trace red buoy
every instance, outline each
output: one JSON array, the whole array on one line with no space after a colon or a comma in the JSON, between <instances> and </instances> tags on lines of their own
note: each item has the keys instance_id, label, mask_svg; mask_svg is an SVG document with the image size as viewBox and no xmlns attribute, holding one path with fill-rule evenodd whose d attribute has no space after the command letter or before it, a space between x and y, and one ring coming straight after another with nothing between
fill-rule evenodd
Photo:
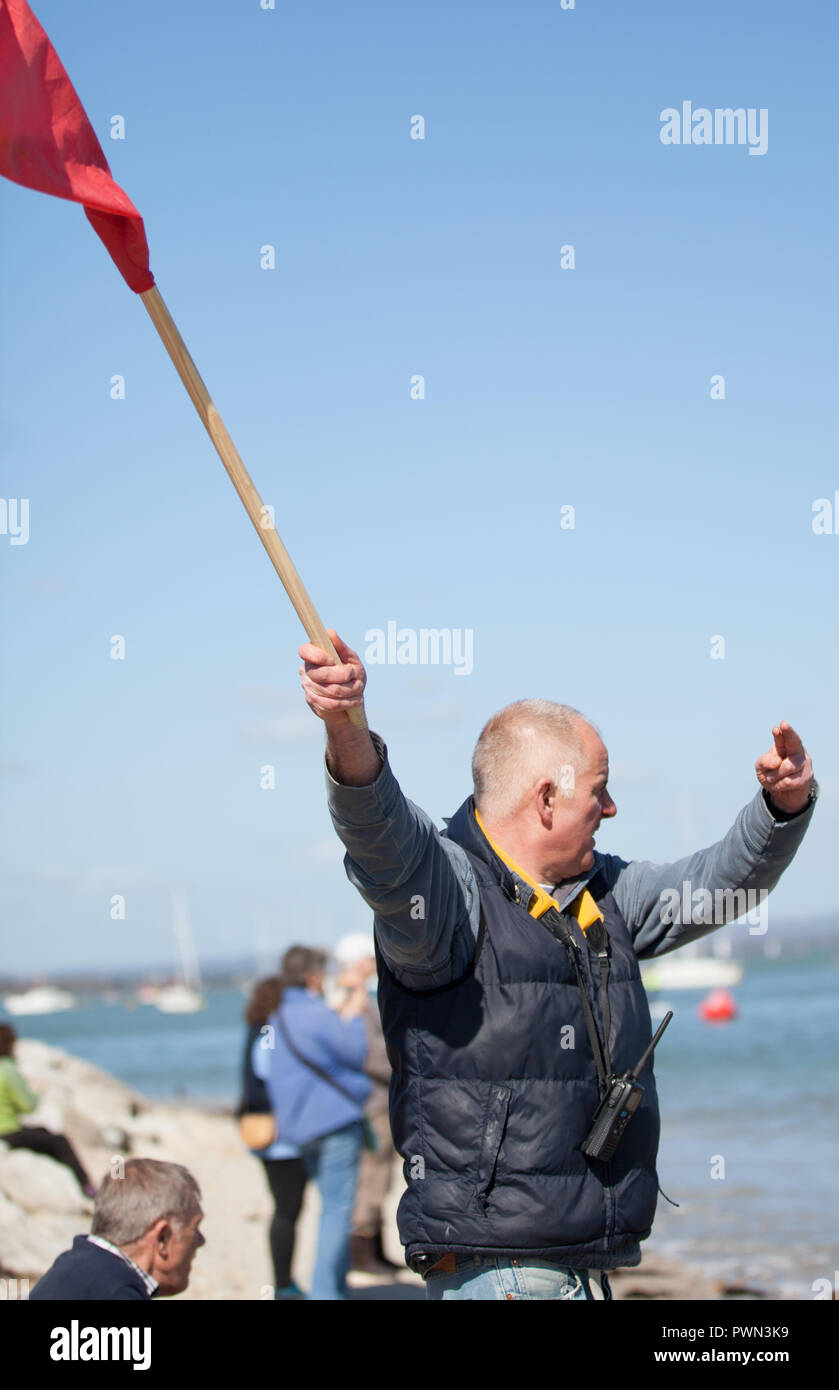
<instances>
[{"instance_id":1,"label":"red buoy","mask_svg":"<svg viewBox=\"0 0 839 1390\"><path fill-rule=\"evenodd\" d=\"M698 1011L701 1018L709 1022L723 1022L733 1020L737 1015L737 1007L729 990L724 988L716 988L711 991L700 1004Z\"/></svg>"}]
</instances>

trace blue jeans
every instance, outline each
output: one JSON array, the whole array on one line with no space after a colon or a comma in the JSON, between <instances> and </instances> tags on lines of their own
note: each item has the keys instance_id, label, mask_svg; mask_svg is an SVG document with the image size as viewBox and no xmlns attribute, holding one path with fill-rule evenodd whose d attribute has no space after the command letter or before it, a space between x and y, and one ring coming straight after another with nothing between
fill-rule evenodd
<instances>
[{"instance_id":1,"label":"blue jeans","mask_svg":"<svg viewBox=\"0 0 839 1390\"><path fill-rule=\"evenodd\" d=\"M566 1267L541 1260L526 1260L503 1257L458 1256L456 1272L431 1272L426 1277L426 1295L429 1300L578 1300L612 1299L611 1290L605 1273Z\"/></svg>"},{"instance_id":2,"label":"blue jeans","mask_svg":"<svg viewBox=\"0 0 839 1390\"><path fill-rule=\"evenodd\" d=\"M309 1177L316 1182L321 1197L322 1209L315 1264L309 1299L319 1301L334 1301L346 1298L346 1279L350 1258L349 1245L358 1169L363 1140L363 1128L359 1120L301 1146L301 1157Z\"/></svg>"}]
</instances>

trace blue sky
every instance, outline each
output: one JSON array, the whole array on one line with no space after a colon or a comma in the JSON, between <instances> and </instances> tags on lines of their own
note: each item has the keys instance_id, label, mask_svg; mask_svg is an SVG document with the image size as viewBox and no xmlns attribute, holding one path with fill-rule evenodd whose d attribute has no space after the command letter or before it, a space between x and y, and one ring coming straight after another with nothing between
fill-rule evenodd
<instances>
[{"instance_id":1,"label":"blue sky","mask_svg":"<svg viewBox=\"0 0 839 1390\"><path fill-rule=\"evenodd\" d=\"M835 442L835 14L818 3L593 3L338 4L178 1L75 7L46 0L34 6L75 84L118 180L144 216L156 281L324 619L361 652L374 627L471 629L474 673L429 666L370 666L367 705L406 792L440 819L468 795L471 748L486 717L507 701L536 693L577 705L599 724L610 750L618 818L600 832L599 848L631 857L670 860L719 838L756 787L753 766L780 717L801 729L824 791L811 832L771 904L778 918L832 911L831 853L835 842L838 535L813 534L812 504L839 489ZM187 892L201 958L334 939L368 920L344 876L322 795L321 730L298 693L299 623L143 308L122 282L79 207L3 183L0 353L2 496L31 499L28 543L0 535L4 968L26 971L139 963L171 957L170 890ZM698 106L768 109L768 149L661 144L661 111ZM126 896L125 922L109 919L111 895ZM260 790L260 767L276 767L276 790ZM109 658L111 635L125 636L125 660ZM125 376L125 400L109 398L112 375ZM725 376L725 400L710 399L712 375ZM271 244L277 268L260 269L260 247ZM113 115L125 117L125 140L109 138ZM725 637L725 660L710 659L712 636ZM409 138L414 115L425 117L425 140ZM575 269L560 269L560 247L572 245ZM426 399L410 399L414 375L425 377ZM574 507L575 529L561 529L562 506Z\"/></svg>"}]
</instances>

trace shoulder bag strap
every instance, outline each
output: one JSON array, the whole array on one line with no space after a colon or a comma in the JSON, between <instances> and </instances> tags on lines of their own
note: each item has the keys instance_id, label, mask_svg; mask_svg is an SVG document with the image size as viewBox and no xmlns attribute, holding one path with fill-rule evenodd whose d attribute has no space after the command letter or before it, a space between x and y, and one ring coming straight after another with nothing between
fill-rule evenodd
<instances>
[{"instance_id":1,"label":"shoulder bag strap","mask_svg":"<svg viewBox=\"0 0 839 1390\"><path fill-rule=\"evenodd\" d=\"M342 1084L312 1061L298 1051L291 1039L279 1009L276 1015L278 1027L289 1050L296 1059L320 1078L340 1092L357 1107L361 1107L361 1102L346 1088Z\"/></svg>"}]
</instances>

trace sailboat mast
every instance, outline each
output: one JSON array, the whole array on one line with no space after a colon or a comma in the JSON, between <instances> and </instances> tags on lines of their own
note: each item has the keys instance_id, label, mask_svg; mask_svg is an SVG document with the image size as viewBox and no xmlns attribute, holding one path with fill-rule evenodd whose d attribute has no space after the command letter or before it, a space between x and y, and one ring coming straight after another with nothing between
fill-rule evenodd
<instances>
[{"instance_id":1,"label":"sailboat mast","mask_svg":"<svg viewBox=\"0 0 839 1390\"><path fill-rule=\"evenodd\" d=\"M202 989L199 963L192 933L187 901L184 893L179 890L172 894L173 924L179 950L183 982L188 987L200 993Z\"/></svg>"}]
</instances>

